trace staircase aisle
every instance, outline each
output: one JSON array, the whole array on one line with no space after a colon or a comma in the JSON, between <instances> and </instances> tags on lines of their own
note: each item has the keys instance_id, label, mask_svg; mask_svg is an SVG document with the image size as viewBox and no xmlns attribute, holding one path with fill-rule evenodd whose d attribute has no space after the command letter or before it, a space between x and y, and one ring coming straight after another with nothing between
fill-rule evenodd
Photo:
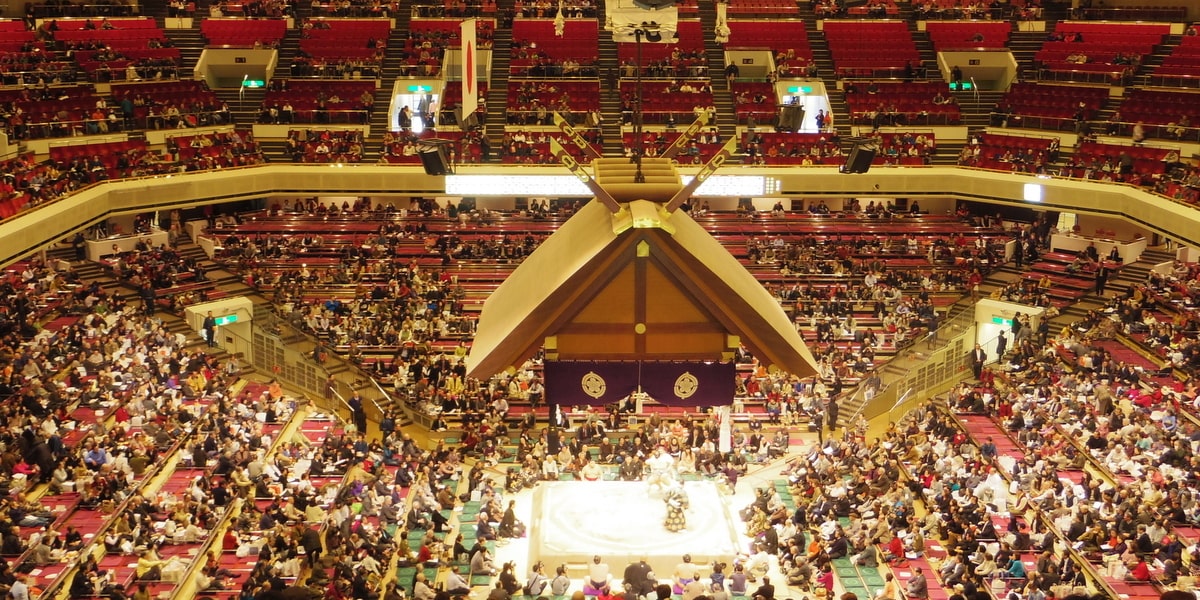
<instances>
[{"instance_id":1,"label":"staircase aisle","mask_svg":"<svg viewBox=\"0 0 1200 600\"><path fill-rule=\"evenodd\" d=\"M619 82L619 55L617 43L612 39L611 32L603 29L603 15L606 14L603 0L598 5L598 13L601 17L598 45L598 71L601 81L601 112L603 119L602 132L604 143L601 152L604 157L619 157L624 155L621 115L621 96L619 90L610 86L609 82Z\"/></svg>"},{"instance_id":2,"label":"staircase aisle","mask_svg":"<svg viewBox=\"0 0 1200 600\"><path fill-rule=\"evenodd\" d=\"M713 100L717 116L714 122L709 122L709 127L717 127L721 139L725 140L737 134L738 125L732 92L724 75L725 59L723 47L715 41L716 14L715 3L702 2L698 5L709 75L713 92ZM680 125L684 126L686 120L681 119ZM690 116L686 121L690 123Z\"/></svg>"},{"instance_id":3,"label":"staircase aisle","mask_svg":"<svg viewBox=\"0 0 1200 600\"><path fill-rule=\"evenodd\" d=\"M962 124L971 129L983 128L990 125L992 112L1005 92L1001 91L988 91L966 90L951 92L958 102L960 108Z\"/></svg>"},{"instance_id":4,"label":"staircase aisle","mask_svg":"<svg viewBox=\"0 0 1200 600\"><path fill-rule=\"evenodd\" d=\"M486 97L487 112L484 124L484 132L493 151L491 155L491 162L501 162L503 154L502 140L507 122L507 92L510 74L512 47L512 28L496 26L491 53L491 69L488 81L488 89ZM497 0L497 14L515 14L515 2L511 0Z\"/></svg>"},{"instance_id":5,"label":"staircase aisle","mask_svg":"<svg viewBox=\"0 0 1200 600\"><path fill-rule=\"evenodd\" d=\"M392 94L397 80L401 77L401 66L405 58L404 53L405 41L408 35L411 11L402 8L392 16L394 24L390 31L385 52L379 81L369 123L371 135L364 145L363 163L376 163L382 153L382 137L396 125L391 120L390 111Z\"/></svg>"},{"instance_id":6,"label":"staircase aisle","mask_svg":"<svg viewBox=\"0 0 1200 600\"><path fill-rule=\"evenodd\" d=\"M850 110L838 85L835 66L831 54L825 41L824 33L817 28L818 17L813 11L811 3L800 3L799 15L805 26L807 35L812 51L813 61L816 65L818 70L818 76L824 84L835 128L839 136L850 136L852 132Z\"/></svg>"}]
</instances>

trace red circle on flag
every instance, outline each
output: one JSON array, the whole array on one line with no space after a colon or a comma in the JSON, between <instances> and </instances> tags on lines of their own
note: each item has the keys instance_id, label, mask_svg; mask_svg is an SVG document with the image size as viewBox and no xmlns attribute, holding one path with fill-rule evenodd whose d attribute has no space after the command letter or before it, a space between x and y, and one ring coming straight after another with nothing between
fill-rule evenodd
<instances>
[{"instance_id":1,"label":"red circle on flag","mask_svg":"<svg viewBox=\"0 0 1200 600\"><path fill-rule=\"evenodd\" d=\"M465 62L466 69L465 70L466 77L464 83L464 87L465 93L475 94L475 75L474 56L475 48L472 46L464 48L466 57Z\"/></svg>"}]
</instances>

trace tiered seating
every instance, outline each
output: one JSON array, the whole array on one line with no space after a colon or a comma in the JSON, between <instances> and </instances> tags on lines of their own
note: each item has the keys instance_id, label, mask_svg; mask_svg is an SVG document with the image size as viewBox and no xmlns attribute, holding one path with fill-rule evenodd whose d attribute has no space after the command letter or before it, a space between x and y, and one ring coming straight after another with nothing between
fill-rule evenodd
<instances>
[{"instance_id":1,"label":"tiered seating","mask_svg":"<svg viewBox=\"0 0 1200 600\"><path fill-rule=\"evenodd\" d=\"M90 19L59 19L55 21L57 29L53 34L55 41L69 45L92 42L101 42L116 49L127 47L136 48L145 48L149 40L166 40L165 34L159 27L156 20L150 17L143 18L121 18L94 20Z\"/></svg>"},{"instance_id":2,"label":"tiered seating","mask_svg":"<svg viewBox=\"0 0 1200 600\"><path fill-rule=\"evenodd\" d=\"M780 76L784 76L801 73L812 59L812 52L805 28L798 26L795 22L775 20L731 20L727 22L730 31L729 41L725 44L726 48L750 48L767 46L775 56L775 65Z\"/></svg>"},{"instance_id":3,"label":"tiered seating","mask_svg":"<svg viewBox=\"0 0 1200 600\"><path fill-rule=\"evenodd\" d=\"M1107 175L1113 180L1140 185L1146 184L1166 174L1168 165L1179 161L1180 148L1139 146L1103 143L1089 141L1079 145L1072 156L1071 177L1100 179ZM1129 156L1133 162L1128 172L1123 172L1120 162L1123 154Z\"/></svg>"},{"instance_id":4,"label":"tiered seating","mask_svg":"<svg viewBox=\"0 0 1200 600\"><path fill-rule=\"evenodd\" d=\"M516 0L514 10L516 16L528 19L555 19L559 13L559 5L536 1ZM595 19L597 15L597 7L588 1L578 2L564 2L561 6L564 19L575 19L580 18Z\"/></svg>"},{"instance_id":5,"label":"tiered seating","mask_svg":"<svg viewBox=\"0 0 1200 600\"><path fill-rule=\"evenodd\" d=\"M1071 22L1059 22L1052 36L1035 55L1035 62L1052 71L1084 71L1102 73L1123 73L1129 70L1135 70L1145 57L1153 53L1155 46L1162 43L1164 36L1169 35L1169 25Z\"/></svg>"},{"instance_id":6,"label":"tiered seating","mask_svg":"<svg viewBox=\"0 0 1200 600\"><path fill-rule=\"evenodd\" d=\"M35 36L34 32L27 29L23 20L17 19L12 19L8 20L0 20L0 53L17 52L21 52L30 44L35 43Z\"/></svg>"},{"instance_id":7,"label":"tiered seating","mask_svg":"<svg viewBox=\"0 0 1200 600\"><path fill-rule=\"evenodd\" d=\"M78 79L79 67L75 60L70 60L65 53L42 50L44 43L36 42L23 51L4 52L0 59L0 63L6 68L0 69L0 81L6 86L37 86L44 76L56 77L63 81L74 81Z\"/></svg>"},{"instance_id":8,"label":"tiered seating","mask_svg":"<svg viewBox=\"0 0 1200 600\"><path fill-rule=\"evenodd\" d=\"M356 163L361 161L363 153L363 144L362 133L359 129L318 131L309 129L302 130L290 130L286 142L286 152L292 156L293 162L316 163Z\"/></svg>"},{"instance_id":9,"label":"tiered seating","mask_svg":"<svg viewBox=\"0 0 1200 600\"><path fill-rule=\"evenodd\" d=\"M174 152L177 160L185 171L208 170L257 164L265 162L265 158L251 131L247 130L240 131L231 129L224 131L210 131L197 135L180 135L172 137L168 140L168 145Z\"/></svg>"},{"instance_id":10,"label":"tiered seating","mask_svg":"<svg viewBox=\"0 0 1200 600\"><path fill-rule=\"evenodd\" d=\"M6 117L15 139L37 139L84 134L84 122L95 108L98 98L92 85L78 85L52 89L54 93L40 94L26 90L10 90L0 91L0 102L11 108Z\"/></svg>"},{"instance_id":11,"label":"tiered seating","mask_svg":"<svg viewBox=\"0 0 1200 600\"><path fill-rule=\"evenodd\" d=\"M861 5L849 6L846 10L846 14L852 16L861 17L865 16L871 18L885 18L898 16L900 12L895 0L868 0L868 2Z\"/></svg>"},{"instance_id":12,"label":"tiered seating","mask_svg":"<svg viewBox=\"0 0 1200 600\"><path fill-rule=\"evenodd\" d=\"M666 77L707 76L707 61L704 46L704 37L700 20L680 20L677 24L677 39L672 43L642 43L642 54L643 76L654 77ZM622 66L621 77L633 77L636 73L636 68L638 51L637 44L632 42L618 42L618 56Z\"/></svg>"},{"instance_id":13,"label":"tiered seating","mask_svg":"<svg viewBox=\"0 0 1200 600\"><path fill-rule=\"evenodd\" d=\"M1152 74L1157 77L1194 78L1200 78L1200 36L1183 36L1181 42Z\"/></svg>"},{"instance_id":14,"label":"tiered seating","mask_svg":"<svg viewBox=\"0 0 1200 600\"><path fill-rule=\"evenodd\" d=\"M452 165L463 163L478 163L482 161L483 148L482 143L483 139L481 131L476 130L465 133L454 129L446 129L438 130L426 129L418 135L414 135L410 132L393 133L388 131L384 136L379 164L422 164L417 152L419 141L425 139L449 140L454 143L444 145Z\"/></svg>"},{"instance_id":15,"label":"tiered seating","mask_svg":"<svg viewBox=\"0 0 1200 600\"><path fill-rule=\"evenodd\" d=\"M460 47L460 22L456 20L430 19L414 19L410 22L409 35L405 42L401 67L403 74L431 76L440 73L443 49ZM489 19L477 19L476 24L476 43L478 48L491 48L496 21Z\"/></svg>"},{"instance_id":16,"label":"tiered seating","mask_svg":"<svg viewBox=\"0 0 1200 600\"><path fill-rule=\"evenodd\" d=\"M286 33L287 21L282 19L220 19L206 18L201 23L201 32L210 47L251 47L258 46L269 47L276 46Z\"/></svg>"},{"instance_id":17,"label":"tiered seating","mask_svg":"<svg viewBox=\"0 0 1200 600\"><path fill-rule=\"evenodd\" d=\"M940 82L897 83L891 82L871 82L866 84L859 83L845 86L845 99L851 111L852 120L857 123L870 123L876 125L895 125L941 123L958 123L961 115L958 103L949 102L941 95L946 86Z\"/></svg>"},{"instance_id":18,"label":"tiered seating","mask_svg":"<svg viewBox=\"0 0 1200 600\"><path fill-rule=\"evenodd\" d=\"M507 164L523 164L528 163L537 164L553 162L550 144L550 139L557 139L566 152L577 159L585 158L584 151L569 141L559 131L530 131L517 130L506 131L502 139L500 152L503 162ZM600 130L592 129L577 129L578 133L599 153L603 152L599 140Z\"/></svg>"},{"instance_id":19,"label":"tiered seating","mask_svg":"<svg viewBox=\"0 0 1200 600\"><path fill-rule=\"evenodd\" d=\"M220 124L228 119L228 115L222 115L222 102L207 86L203 81L191 80L111 85L111 93L115 102L120 105L127 98L131 101L133 113L129 116L136 128L176 128L179 122L170 122L169 112L172 107L179 111L178 119L183 119L189 126Z\"/></svg>"},{"instance_id":20,"label":"tiered seating","mask_svg":"<svg viewBox=\"0 0 1200 600\"><path fill-rule=\"evenodd\" d=\"M717 141L713 141L716 137L705 134L694 136L688 146L676 155L675 160L682 164L697 164L705 162L721 148L722 144ZM664 151L679 137L680 133L676 131L649 131L643 133L643 149L647 157L657 157ZM623 144L626 155L632 156L636 148L636 138L634 133L628 132L623 134Z\"/></svg>"},{"instance_id":21,"label":"tiered seating","mask_svg":"<svg viewBox=\"0 0 1200 600\"><path fill-rule=\"evenodd\" d=\"M263 102L264 109L274 108L279 109L289 104L293 107L293 123L366 123L372 107L376 85L375 81L318 81L288 80L284 89L273 89L268 91ZM364 102L369 96L370 102Z\"/></svg>"},{"instance_id":22,"label":"tiered seating","mask_svg":"<svg viewBox=\"0 0 1200 600\"><path fill-rule=\"evenodd\" d=\"M455 123L455 116L452 110L459 107L462 101L462 81L447 81L444 85L441 96L441 113L438 122L444 124L450 124ZM488 90L488 83L481 80L478 84L478 98L486 98Z\"/></svg>"},{"instance_id":23,"label":"tiered seating","mask_svg":"<svg viewBox=\"0 0 1200 600\"><path fill-rule=\"evenodd\" d=\"M921 58L906 24L901 21L864 22L851 21L825 21L824 30L828 46L831 53L837 74L841 76L870 76L878 74L899 72L920 64Z\"/></svg>"},{"instance_id":24,"label":"tiered seating","mask_svg":"<svg viewBox=\"0 0 1200 600\"><path fill-rule=\"evenodd\" d=\"M466 2L451 0L422 0L412 6L413 18L449 18L460 20L465 17L495 16L497 12L497 5L495 0L473 0Z\"/></svg>"},{"instance_id":25,"label":"tiered seating","mask_svg":"<svg viewBox=\"0 0 1200 600\"><path fill-rule=\"evenodd\" d=\"M0 178L0 218L8 218L43 199L52 199L59 194L49 195L54 186L44 185L37 189L31 189L29 182L35 178L47 179L51 170L49 161L39 163L32 152L0 162L0 170L11 177Z\"/></svg>"},{"instance_id":26,"label":"tiered seating","mask_svg":"<svg viewBox=\"0 0 1200 600\"><path fill-rule=\"evenodd\" d=\"M734 17L755 16L764 16L793 17L799 14L798 8L794 0L731 0L727 9L727 14Z\"/></svg>"},{"instance_id":27,"label":"tiered seating","mask_svg":"<svg viewBox=\"0 0 1200 600\"><path fill-rule=\"evenodd\" d=\"M595 19L572 19L564 21L564 36L556 35L554 19L519 19L513 23L510 69L515 75L559 77L596 76L597 70L599 29Z\"/></svg>"},{"instance_id":28,"label":"tiered seating","mask_svg":"<svg viewBox=\"0 0 1200 600\"><path fill-rule=\"evenodd\" d=\"M764 82L734 82L731 86L734 99L736 117L739 123L744 123L751 117L760 123L768 123L774 118L777 112L777 105L778 101L773 84Z\"/></svg>"},{"instance_id":29,"label":"tiered seating","mask_svg":"<svg viewBox=\"0 0 1200 600\"><path fill-rule=\"evenodd\" d=\"M928 163L936 148L936 141L935 134L931 131L912 131L908 132L891 132L878 134L878 140L879 150L875 158L875 163L880 164L921 165Z\"/></svg>"},{"instance_id":30,"label":"tiered seating","mask_svg":"<svg viewBox=\"0 0 1200 600\"><path fill-rule=\"evenodd\" d=\"M162 157L155 152L153 157L146 140L129 140L125 141L51 147L50 158L62 168L70 168L77 163L85 167L90 182L130 176L130 168L144 161L160 162Z\"/></svg>"},{"instance_id":31,"label":"tiered seating","mask_svg":"<svg viewBox=\"0 0 1200 600\"><path fill-rule=\"evenodd\" d=\"M1009 171L1034 172L1051 160L1051 154L1058 146L1058 138L1051 138L985 133L973 139L972 144L965 147L959 162L964 165L996 170Z\"/></svg>"},{"instance_id":32,"label":"tiered seating","mask_svg":"<svg viewBox=\"0 0 1200 600\"><path fill-rule=\"evenodd\" d=\"M644 120L648 122L667 122L672 119L676 122L690 122L699 111L706 110L714 105L713 96L710 82L706 80L656 81L643 82L644 92L642 105ZM626 80L621 85L622 98L628 101L636 94L635 85Z\"/></svg>"},{"instance_id":33,"label":"tiered seating","mask_svg":"<svg viewBox=\"0 0 1200 600\"><path fill-rule=\"evenodd\" d=\"M918 20L934 21L939 20L964 20L977 21L994 20L998 21L1011 20L1013 7L1018 9L1017 14L1021 20L1033 20L1040 15L1040 7L1034 6L1032 2L1028 3L1023 0L1015 0L1007 5L1003 6L996 4L989 5L969 0L935 0L918 3L914 7L914 18Z\"/></svg>"},{"instance_id":34,"label":"tiered seating","mask_svg":"<svg viewBox=\"0 0 1200 600\"><path fill-rule=\"evenodd\" d=\"M299 49L310 58L326 62L341 62L356 61L377 62L382 60L390 33L390 19L324 19L315 21L310 19L305 23Z\"/></svg>"},{"instance_id":35,"label":"tiered seating","mask_svg":"<svg viewBox=\"0 0 1200 600\"><path fill-rule=\"evenodd\" d=\"M57 30L52 32L53 37L63 49L75 49L73 57L80 67L100 81L108 81L114 79L134 79L159 76L173 78L180 59L180 50L172 47L154 18L122 18L95 21L91 19L56 20Z\"/></svg>"},{"instance_id":36,"label":"tiered seating","mask_svg":"<svg viewBox=\"0 0 1200 600\"><path fill-rule=\"evenodd\" d=\"M1093 87L1062 85L1054 85L1020 82L1012 85L997 105L997 114L1011 113L1008 117L1009 125L1015 127L1029 127L1047 129L1072 128L1079 111L1083 111L1081 116L1086 120L1092 119L1108 97L1108 89L1103 87Z\"/></svg>"},{"instance_id":37,"label":"tiered seating","mask_svg":"<svg viewBox=\"0 0 1200 600\"><path fill-rule=\"evenodd\" d=\"M845 162L845 157L841 152L840 145L837 139L821 133L744 133L740 152L765 165L839 165Z\"/></svg>"},{"instance_id":38,"label":"tiered seating","mask_svg":"<svg viewBox=\"0 0 1200 600\"><path fill-rule=\"evenodd\" d=\"M1175 137L1175 133L1169 125L1178 124L1185 115L1192 128L1200 124L1200 94L1192 92L1178 92L1155 90L1133 89L1128 97L1119 108L1123 122L1144 122L1147 135L1154 137ZM1195 135L1194 129L1190 135L1194 141Z\"/></svg>"},{"instance_id":39,"label":"tiered seating","mask_svg":"<svg viewBox=\"0 0 1200 600\"><path fill-rule=\"evenodd\" d=\"M1001 49L1006 47L1012 27L1011 23L1007 21L1000 22L988 21L960 21L938 22L927 23L927 32L936 51L969 48L988 48Z\"/></svg>"},{"instance_id":40,"label":"tiered seating","mask_svg":"<svg viewBox=\"0 0 1200 600\"><path fill-rule=\"evenodd\" d=\"M515 125L553 125L550 114L557 111L563 114L575 113L577 123L582 123L585 112L600 111L600 95L599 82L595 80L555 80L535 79L533 80L510 80L508 84L507 109L507 123Z\"/></svg>"}]
</instances>

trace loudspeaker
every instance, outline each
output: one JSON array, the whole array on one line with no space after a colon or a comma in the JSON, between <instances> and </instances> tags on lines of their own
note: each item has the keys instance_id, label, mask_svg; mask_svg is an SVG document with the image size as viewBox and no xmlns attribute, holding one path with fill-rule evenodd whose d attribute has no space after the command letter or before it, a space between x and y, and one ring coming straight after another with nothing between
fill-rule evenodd
<instances>
[{"instance_id":1,"label":"loudspeaker","mask_svg":"<svg viewBox=\"0 0 1200 600\"><path fill-rule=\"evenodd\" d=\"M839 169L843 173L867 173L876 154L876 149L873 147L855 145L851 150L847 156L846 164Z\"/></svg>"},{"instance_id":2,"label":"loudspeaker","mask_svg":"<svg viewBox=\"0 0 1200 600\"><path fill-rule=\"evenodd\" d=\"M431 175L445 175L450 171L447 158L441 147L427 147L419 150L418 155L419 155L426 174Z\"/></svg>"},{"instance_id":3,"label":"loudspeaker","mask_svg":"<svg viewBox=\"0 0 1200 600\"><path fill-rule=\"evenodd\" d=\"M777 125L777 130L782 131L795 132L801 129L805 114L803 106L783 106L780 110Z\"/></svg>"}]
</instances>

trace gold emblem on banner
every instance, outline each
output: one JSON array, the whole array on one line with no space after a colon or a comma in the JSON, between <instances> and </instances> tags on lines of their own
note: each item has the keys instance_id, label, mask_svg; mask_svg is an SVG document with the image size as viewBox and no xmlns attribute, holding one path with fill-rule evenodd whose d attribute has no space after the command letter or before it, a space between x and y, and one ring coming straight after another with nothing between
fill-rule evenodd
<instances>
[{"instance_id":1,"label":"gold emblem on banner","mask_svg":"<svg viewBox=\"0 0 1200 600\"><path fill-rule=\"evenodd\" d=\"M697 378L689 372L685 372L678 377L674 384L674 392L677 397L682 400L686 400L695 394L698 390L700 384Z\"/></svg>"},{"instance_id":2,"label":"gold emblem on banner","mask_svg":"<svg viewBox=\"0 0 1200 600\"><path fill-rule=\"evenodd\" d=\"M606 390L606 382L601 376L590 370L581 380L581 388L584 393L593 399L597 399L603 396Z\"/></svg>"}]
</instances>

